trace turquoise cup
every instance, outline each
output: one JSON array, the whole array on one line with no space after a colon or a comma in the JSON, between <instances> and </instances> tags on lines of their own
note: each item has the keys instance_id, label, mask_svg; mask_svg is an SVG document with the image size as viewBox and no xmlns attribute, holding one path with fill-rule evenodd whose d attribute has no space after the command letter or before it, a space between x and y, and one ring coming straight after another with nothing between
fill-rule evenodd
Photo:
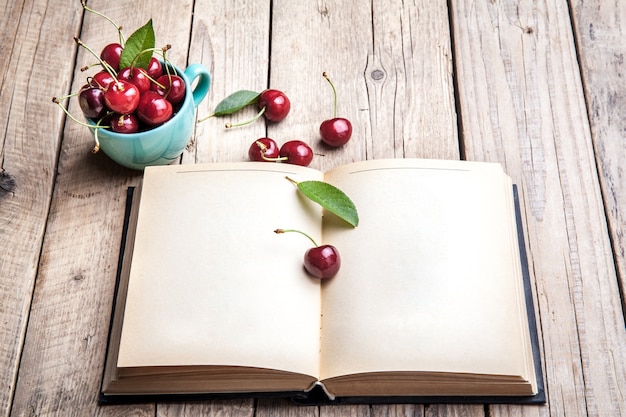
<instances>
[{"instance_id":1,"label":"turquoise cup","mask_svg":"<svg viewBox=\"0 0 626 417\"><path fill-rule=\"evenodd\" d=\"M131 169L142 170L147 166L169 164L178 159L189 142L193 133L195 124L195 109L206 96L210 88L211 80L209 71L202 64L192 64L183 71L173 66L178 74L184 79L186 87L186 95L180 108L171 119L159 126L152 129L135 133L125 134L117 133L105 128L91 128L92 134L96 135L96 129L100 149L110 158L119 164ZM95 126L97 124L93 120L87 119L88 124Z\"/></svg>"}]
</instances>

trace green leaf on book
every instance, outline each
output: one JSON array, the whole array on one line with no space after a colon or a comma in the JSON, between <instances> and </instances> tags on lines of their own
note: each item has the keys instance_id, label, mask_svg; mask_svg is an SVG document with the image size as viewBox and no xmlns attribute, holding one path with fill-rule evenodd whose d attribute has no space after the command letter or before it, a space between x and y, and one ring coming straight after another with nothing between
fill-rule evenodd
<instances>
[{"instance_id":1,"label":"green leaf on book","mask_svg":"<svg viewBox=\"0 0 626 417\"><path fill-rule=\"evenodd\" d=\"M152 55L152 51L155 47L155 35L152 23L152 18L145 25L138 29L129 37L124 46L120 59L120 68L124 68L132 66L147 69ZM151 51L149 52L142 52L144 51Z\"/></svg>"},{"instance_id":2,"label":"green leaf on book","mask_svg":"<svg viewBox=\"0 0 626 417\"><path fill-rule=\"evenodd\" d=\"M287 178L295 184L296 184L300 192L308 198L317 203L327 210L333 213L354 227L358 225L359 221L357 209L352 201L343 191L332 185L322 181L307 181L297 182Z\"/></svg>"},{"instance_id":3,"label":"green leaf on book","mask_svg":"<svg viewBox=\"0 0 626 417\"><path fill-rule=\"evenodd\" d=\"M248 90L239 90L226 97L217 105L213 114L215 116L220 116L229 115L234 113L251 104L255 103L261 93Z\"/></svg>"}]
</instances>

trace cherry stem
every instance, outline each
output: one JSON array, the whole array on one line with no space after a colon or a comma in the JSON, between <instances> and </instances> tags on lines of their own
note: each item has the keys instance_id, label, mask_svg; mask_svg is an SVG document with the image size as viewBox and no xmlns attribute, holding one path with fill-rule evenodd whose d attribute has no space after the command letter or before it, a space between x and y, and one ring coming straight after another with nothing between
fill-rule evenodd
<instances>
[{"instance_id":1,"label":"cherry stem","mask_svg":"<svg viewBox=\"0 0 626 417\"><path fill-rule=\"evenodd\" d=\"M97 54L77 37L74 37L75 42L80 46L84 48L88 51L94 56L96 57L99 62L108 73L112 76L116 83L118 82L117 75L114 69L106 62L102 60L98 54Z\"/></svg>"},{"instance_id":2,"label":"cherry stem","mask_svg":"<svg viewBox=\"0 0 626 417\"><path fill-rule=\"evenodd\" d=\"M215 113L212 113L204 117L198 119L197 122L198 123L204 122L210 118L215 116Z\"/></svg>"},{"instance_id":3,"label":"cherry stem","mask_svg":"<svg viewBox=\"0 0 626 417\"><path fill-rule=\"evenodd\" d=\"M293 232L298 233L306 237L312 242L315 247L319 246L316 242L311 236L304 232L299 230L293 229L277 229L273 231L275 232L273 233L279 234Z\"/></svg>"},{"instance_id":4,"label":"cherry stem","mask_svg":"<svg viewBox=\"0 0 626 417\"><path fill-rule=\"evenodd\" d=\"M246 121L235 124L229 123L225 124L225 128L229 129L230 128L243 126L251 123L255 121L259 118L265 113L267 107L263 107L253 118ZM198 121L202 121L212 116L212 115L200 120Z\"/></svg>"},{"instance_id":5,"label":"cherry stem","mask_svg":"<svg viewBox=\"0 0 626 417\"><path fill-rule=\"evenodd\" d=\"M88 70L92 67L100 65L100 63L93 63L84 66L80 68L80 71L83 72Z\"/></svg>"},{"instance_id":6,"label":"cherry stem","mask_svg":"<svg viewBox=\"0 0 626 417\"><path fill-rule=\"evenodd\" d=\"M166 51L170 49L172 45L168 44L164 47L160 48L151 48L145 49L139 52L133 59L130 66L133 69L136 65L137 60L141 57L141 55L148 53L152 54L155 52L160 54L163 58L164 62L166 66L166 71L169 70L169 66L167 66L168 62L166 56ZM169 76L169 71L168 74Z\"/></svg>"},{"instance_id":7,"label":"cherry stem","mask_svg":"<svg viewBox=\"0 0 626 417\"><path fill-rule=\"evenodd\" d=\"M331 81L327 73L325 72L323 72L323 76L328 82L332 88L334 97L334 115L333 117L337 118L337 95L336 90L334 85Z\"/></svg>"},{"instance_id":8,"label":"cherry stem","mask_svg":"<svg viewBox=\"0 0 626 417\"><path fill-rule=\"evenodd\" d=\"M120 26L116 23L110 18L102 13L88 7L85 0L81 0L81 4L84 10L90 12L99 16L107 20L108 21L115 27L118 32L120 43L122 47L125 45L125 41L124 37L122 33L122 27Z\"/></svg>"},{"instance_id":9,"label":"cherry stem","mask_svg":"<svg viewBox=\"0 0 626 417\"><path fill-rule=\"evenodd\" d=\"M80 125L96 130L103 128L107 128L107 126L101 126L98 122L95 126L81 121L77 119L61 104L61 100L57 97L53 97L51 102L53 102L59 106L69 118ZM62 97L62 99L67 98L72 96L64 96L66 97Z\"/></svg>"},{"instance_id":10,"label":"cherry stem","mask_svg":"<svg viewBox=\"0 0 626 417\"><path fill-rule=\"evenodd\" d=\"M284 161L288 159L288 157L270 158L266 157L265 154L267 150L268 149L266 145L259 141L255 141L255 142L260 149L260 154L262 159L269 162L273 162Z\"/></svg>"}]
</instances>

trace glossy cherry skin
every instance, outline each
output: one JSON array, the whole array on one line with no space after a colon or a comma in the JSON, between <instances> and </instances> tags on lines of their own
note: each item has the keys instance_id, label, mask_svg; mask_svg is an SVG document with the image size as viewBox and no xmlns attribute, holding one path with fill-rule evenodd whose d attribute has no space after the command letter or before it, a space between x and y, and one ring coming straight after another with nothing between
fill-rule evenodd
<instances>
[{"instance_id":1,"label":"glossy cherry skin","mask_svg":"<svg viewBox=\"0 0 626 417\"><path fill-rule=\"evenodd\" d=\"M313 158L313 152L309 145L302 141L298 140L294 140L286 142L282 145L279 152L279 156L286 158L285 162L287 163L304 166L308 166L311 162Z\"/></svg>"},{"instance_id":2,"label":"glossy cherry skin","mask_svg":"<svg viewBox=\"0 0 626 417\"><path fill-rule=\"evenodd\" d=\"M119 133L134 133L138 131L140 126L139 120L137 118L134 114L112 114L107 120L113 131Z\"/></svg>"},{"instance_id":3,"label":"glossy cherry skin","mask_svg":"<svg viewBox=\"0 0 626 417\"><path fill-rule=\"evenodd\" d=\"M324 279L334 277L339 270L341 265L341 259L338 251L333 245L323 245L311 248L305 252L304 263L305 268L312 276Z\"/></svg>"},{"instance_id":4,"label":"glossy cherry skin","mask_svg":"<svg viewBox=\"0 0 626 417\"><path fill-rule=\"evenodd\" d=\"M345 118L335 118L323 121L320 126L320 133L322 141L328 145L334 147L342 146L348 142L352 133L352 126L349 120Z\"/></svg>"},{"instance_id":5,"label":"glossy cherry skin","mask_svg":"<svg viewBox=\"0 0 626 417\"><path fill-rule=\"evenodd\" d=\"M104 98L104 92L102 89L86 85L81 88L78 97L78 101L84 116L93 119L99 119L105 115L107 111L107 109Z\"/></svg>"},{"instance_id":6,"label":"glossy cherry skin","mask_svg":"<svg viewBox=\"0 0 626 417\"><path fill-rule=\"evenodd\" d=\"M251 144L248 153L249 159L252 161L268 162L268 159L276 161L279 156L279 149L276 143L273 139L266 137L257 139L258 140Z\"/></svg>"},{"instance_id":7,"label":"glossy cherry skin","mask_svg":"<svg viewBox=\"0 0 626 417\"><path fill-rule=\"evenodd\" d=\"M135 85L138 89L141 94L151 89L151 82L147 75L146 70L136 67L132 68L128 67L120 71L117 76L119 80L127 81Z\"/></svg>"},{"instance_id":8,"label":"glossy cherry skin","mask_svg":"<svg viewBox=\"0 0 626 417\"><path fill-rule=\"evenodd\" d=\"M111 83L105 93L104 97L108 108L114 112L125 114L133 113L139 104L140 96L139 91L135 85L127 81L119 80L116 82Z\"/></svg>"},{"instance_id":9,"label":"glossy cherry skin","mask_svg":"<svg viewBox=\"0 0 626 417\"><path fill-rule=\"evenodd\" d=\"M268 89L261 93L258 99L257 105L259 109L265 108L264 117L268 120L276 122L283 120L288 114L290 110L290 101L284 93L278 90Z\"/></svg>"},{"instance_id":10,"label":"glossy cherry skin","mask_svg":"<svg viewBox=\"0 0 626 417\"><path fill-rule=\"evenodd\" d=\"M120 58L123 50L122 46L118 43L112 43L105 46L101 52L100 58L111 66L116 72L120 70Z\"/></svg>"},{"instance_id":11,"label":"glossy cherry skin","mask_svg":"<svg viewBox=\"0 0 626 417\"><path fill-rule=\"evenodd\" d=\"M163 71L161 62L157 59L153 57L152 57L149 62L148 68L146 69L147 73L150 77L151 78L155 80L163 74Z\"/></svg>"},{"instance_id":12,"label":"glossy cherry skin","mask_svg":"<svg viewBox=\"0 0 626 417\"><path fill-rule=\"evenodd\" d=\"M104 90L108 89L108 87L116 80L106 71L100 71L93 76L89 84L93 86L98 86Z\"/></svg>"},{"instance_id":13,"label":"glossy cherry skin","mask_svg":"<svg viewBox=\"0 0 626 417\"><path fill-rule=\"evenodd\" d=\"M171 103L159 94L153 91L148 91L142 95L136 110L136 113L140 120L146 124L151 126L155 126L163 123L170 119L173 113L173 108Z\"/></svg>"},{"instance_id":14,"label":"glossy cherry skin","mask_svg":"<svg viewBox=\"0 0 626 417\"><path fill-rule=\"evenodd\" d=\"M157 78L156 80L158 84L152 84L151 89L164 97L173 104L178 104L184 100L186 92L186 88L184 80L180 76L174 75L169 75L165 74ZM163 89L159 85L165 87Z\"/></svg>"}]
</instances>

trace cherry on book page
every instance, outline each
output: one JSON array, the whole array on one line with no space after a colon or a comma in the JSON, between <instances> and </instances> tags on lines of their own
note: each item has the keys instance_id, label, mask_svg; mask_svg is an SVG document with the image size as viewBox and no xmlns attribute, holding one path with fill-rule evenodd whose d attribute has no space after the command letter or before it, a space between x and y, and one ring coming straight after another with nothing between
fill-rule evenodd
<instances>
[{"instance_id":1,"label":"cherry on book page","mask_svg":"<svg viewBox=\"0 0 626 417\"><path fill-rule=\"evenodd\" d=\"M274 232L278 234L293 232L301 234L308 238L312 242L314 246L306 251L304 257L304 266L308 273L317 278L326 279L334 277L340 269L341 263L341 258L339 252L336 247L327 244L323 245L318 245L312 237L302 231L293 229L276 229Z\"/></svg>"}]
</instances>

